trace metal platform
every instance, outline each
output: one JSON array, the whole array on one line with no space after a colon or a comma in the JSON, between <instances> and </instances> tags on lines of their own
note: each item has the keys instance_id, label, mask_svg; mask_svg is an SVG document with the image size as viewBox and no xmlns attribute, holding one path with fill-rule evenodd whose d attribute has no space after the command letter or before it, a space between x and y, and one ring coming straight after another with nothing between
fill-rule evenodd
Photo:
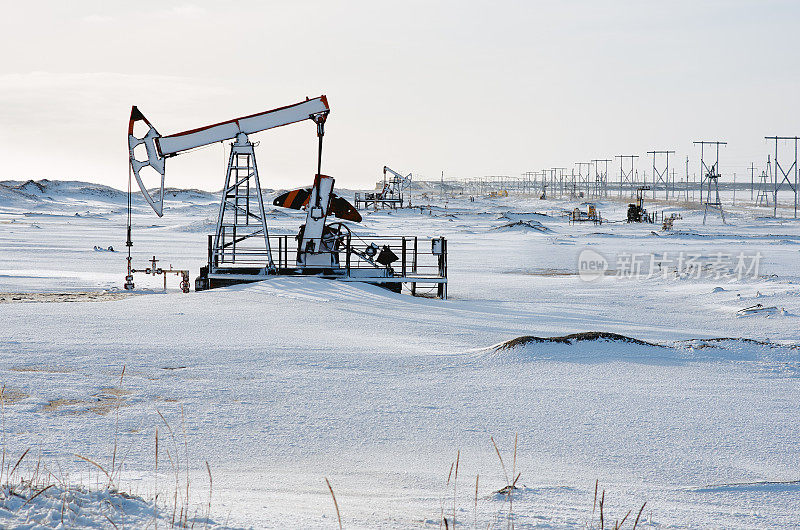
<instances>
[{"instance_id":1,"label":"metal platform","mask_svg":"<svg viewBox=\"0 0 800 530\"><path fill-rule=\"evenodd\" d=\"M323 268L298 266L297 258L298 252L295 235L269 235L269 246L273 252L273 267L269 268L269 259L266 251L239 252L234 263L228 261L228 254L215 251L214 236L210 235L208 245L208 264L204 267L196 281L196 290L200 290L263 280L274 276L312 276L347 282L362 282L382 286L400 293L404 287L414 296L419 288L435 289L437 297L447 299L447 240L443 238L420 238L412 236L371 237L367 241L348 234L341 241L335 254L335 266ZM380 261L383 254L388 257Z\"/></svg>"},{"instance_id":2,"label":"metal platform","mask_svg":"<svg viewBox=\"0 0 800 530\"><path fill-rule=\"evenodd\" d=\"M375 210L382 209L392 209L403 208L405 204L404 199L402 195L392 196L394 195L385 195L379 192L371 192L361 193L357 192L354 196L354 204L357 209Z\"/></svg>"}]
</instances>

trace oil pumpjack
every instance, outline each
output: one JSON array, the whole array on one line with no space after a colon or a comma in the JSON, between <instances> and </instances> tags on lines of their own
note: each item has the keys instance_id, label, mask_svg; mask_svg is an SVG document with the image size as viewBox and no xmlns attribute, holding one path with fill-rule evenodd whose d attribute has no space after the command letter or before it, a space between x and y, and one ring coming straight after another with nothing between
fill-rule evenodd
<instances>
[{"instance_id":1,"label":"oil pumpjack","mask_svg":"<svg viewBox=\"0 0 800 530\"><path fill-rule=\"evenodd\" d=\"M424 251L420 239L414 236L372 237L366 241L354 234L345 222L326 223L330 214L344 221L361 222L361 215L348 201L334 193L334 179L321 173L324 126L331 109L325 95L291 105L162 137L136 106L132 107L128 131L130 169L145 199L159 217L164 213L164 186L166 159L210 144L232 140L215 233L208 236L208 261L195 281L195 291L239 283L263 280L274 275L318 276L345 281L360 281L380 285L399 292L405 283L415 295L419 288L432 288L440 298L447 298L447 240L441 237L428 240L429 251ZM248 135L311 119L316 125L318 144L317 170L311 187L289 191L274 199L272 205L306 211L306 218L296 237L269 235L262 190L256 163L254 146ZM143 171L154 171L160 178L160 187L155 195L146 188L142 176ZM130 249L132 245L129 212L128 241L128 272L126 288L133 288Z\"/></svg>"},{"instance_id":2,"label":"oil pumpjack","mask_svg":"<svg viewBox=\"0 0 800 530\"><path fill-rule=\"evenodd\" d=\"M383 183L377 182L376 190L379 186L381 191L361 193L355 193L355 208L375 209L373 210L388 208L402 208L406 206L411 206L410 193L412 174L410 173L405 177L387 166L383 166ZM408 197L404 197L404 191L408 189L409 191ZM387 180L387 173L392 174Z\"/></svg>"}]
</instances>

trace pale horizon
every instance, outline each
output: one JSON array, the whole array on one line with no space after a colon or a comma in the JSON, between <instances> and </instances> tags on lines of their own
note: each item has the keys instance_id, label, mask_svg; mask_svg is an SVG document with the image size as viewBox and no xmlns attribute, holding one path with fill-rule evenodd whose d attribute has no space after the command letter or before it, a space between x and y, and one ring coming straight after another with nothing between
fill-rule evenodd
<instances>
[{"instance_id":1,"label":"pale horizon","mask_svg":"<svg viewBox=\"0 0 800 530\"><path fill-rule=\"evenodd\" d=\"M800 13L800 6L789 1L685 2L606 2L459 3L455 2L384 4L357 1L341 7L320 2L272 3L192 2L169 8L155 2L120 5L84 1L8 7L1 26L0 41L9 52L0 71L0 180L87 180L121 189L127 186L126 128L131 105L137 105L163 135L286 105L324 94L330 101L322 168L343 188L372 188L385 166L429 180L499 175L510 175L628 154L639 155L639 172L651 173L650 150L675 150L670 162L681 179L688 155L690 177L699 171L697 140L724 140L720 166L724 181L749 179L750 162L761 170L773 149L763 136L800 134L797 59L792 28ZM317 166L314 123L306 122L253 135L263 187L286 188L308 185ZM228 150L217 144L167 160L166 187L220 189ZM618 174L618 160L609 164L610 181Z\"/></svg>"}]
</instances>

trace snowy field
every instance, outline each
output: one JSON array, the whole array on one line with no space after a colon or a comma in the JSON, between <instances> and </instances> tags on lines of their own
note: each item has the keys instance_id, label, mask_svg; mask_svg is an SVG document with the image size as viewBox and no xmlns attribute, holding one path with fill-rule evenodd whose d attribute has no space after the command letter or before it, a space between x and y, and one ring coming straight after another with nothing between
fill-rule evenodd
<instances>
[{"instance_id":1,"label":"snowy field","mask_svg":"<svg viewBox=\"0 0 800 530\"><path fill-rule=\"evenodd\" d=\"M0 378L5 386L2 424L6 472L30 448L12 479L50 473L57 485L28 503L3 489L0 526L38 520L56 525L67 485L82 486L66 518L86 507L80 526L151 526L169 524L176 494L184 498L190 524L235 527L338 528L336 512L325 478L334 489L344 528L440 528L443 516L465 528L507 527L584 528L599 521L593 511L596 479L605 493L606 526L631 511L626 528L646 501L639 527L796 528L800 523L800 224L783 208L778 219L741 201L726 211L727 225L712 213L705 226L696 205L653 205L652 209L681 215L670 233L655 224L624 224L627 200L603 199L596 204L608 224L570 224L564 213L581 204L579 200L522 198L430 199L432 208L369 213L353 231L368 241L370 235L446 236L449 250L449 300L415 297L367 285L285 277L248 285L183 295L171 276L167 293L159 292L160 279L137 276L134 296L120 291L125 275L125 194L95 185L51 182L0 186ZM207 234L213 231L218 205L214 193L170 191L163 218L158 218L137 198L134 219L134 264L143 268L154 253L166 265L191 269L192 281L205 261ZM303 213L271 209L268 220L272 234L296 234ZM637 340L512 341L523 336L554 337L597 330ZM76 455L95 461L113 476L113 485L137 498L109 501L104 472ZM579 274L579 262L588 256L607 265L594 280ZM512 497L493 494L521 473Z\"/></svg>"}]
</instances>

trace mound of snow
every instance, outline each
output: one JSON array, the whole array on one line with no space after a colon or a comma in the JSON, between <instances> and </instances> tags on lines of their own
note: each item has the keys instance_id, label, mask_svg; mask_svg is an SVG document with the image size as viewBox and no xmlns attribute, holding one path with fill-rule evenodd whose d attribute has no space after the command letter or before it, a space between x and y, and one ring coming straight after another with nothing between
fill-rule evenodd
<instances>
[{"instance_id":1,"label":"mound of snow","mask_svg":"<svg viewBox=\"0 0 800 530\"><path fill-rule=\"evenodd\" d=\"M566 360L596 362L604 362L619 359L624 359L647 362L676 356L669 348L656 344L614 333L598 332L585 332L561 336L551 337L521 336L490 347L477 353L477 361L493 364L512 364L545 360Z\"/></svg>"},{"instance_id":2,"label":"mound of snow","mask_svg":"<svg viewBox=\"0 0 800 530\"><path fill-rule=\"evenodd\" d=\"M110 204L116 206L123 206L127 204L127 192L101 184L79 181L65 181L43 179L22 181L12 180L0 182L0 205L9 206L24 206L29 208L33 205L45 205L49 208L61 206L67 208L73 208L76 202L90 202L94 204ZM217 203L220 192L209 192L197 189L165 188L163 197L168 201L195 204ZM146 205L142 195L134 187L133 201L136 206ZM158 193L158 189L150 189L150 193L155 197ZM268 193L272 190L264 190Z\"/></svg>"},{"instance_id":3,"label":"mound of snow","mask_svg":"<svg viewBox=\"0 0 800 530\"><path fill-rule=\"evenodd\" d=\"M164 193L165 199L170 200L175 200L183 202L196 202L200 201L205 202L217 202L222 192L212 192L196 189L165 188ZM157 188L152 190L147 190L154 196L158 192ZM261 189L265 192L268 191Z\"/></svg>"},{"instance_id":4,"label":"mound of snow","mask_svg":"<svg viewBox=\"0 0 800 530\"><path fill-rule=\"evenodd\" d=\"M509 230L519 230L523 231L534 230L541 232L549 232L550 230L541 223L535 220L521 220L515 222L507 223L495 228L495 230L500 230L504 231Z\"/></svg>"},{"instance_id":5,"label":"mound of snow","mask_svg":"<svg viewBox=\"0 0 800 530\"><path fill-rule=\"evenodd\" d=\"M691 352L693 357L712 360L752 361L778 363L790 363L795 364L800 363L800 344L788 342L784 343L768 341L763 341L744 338L711 338L709 339L692 339L673 343L673 347L686 351Z\"/></svg>"},{"instance_id":6,"label":"mound of snow","mask_svg":"<svg viewBox=\"0 0 800 530\"><path fill-rule=\"evenodd\" d=\"M624 361L641 363L682 364L689 362L731 362L749 365L759 371L794 377L800 375L800 343L780 343L740 338L693 339L666 343L654 343L614 333L598 332L586 332L562 336L551 337L521 336L476 352L471 357L479 362L493 364L512 364L546 360L554 360L578 362L603 362Z\"/></svg>"},{"instance_id":7,"label":"mound of snow","mask_svg":"<svg viewBox=\"0 0 800 530\"><path fill-rule=\"evenodd\" d=\"M19 205L28 205L39 202L41 201L40 192L36 191L31 192L27 191L13 181L7 181L5 182L0 182L0 205L10 206Z\"/></svg>"},{"instance_id":8,"label":"mound of snow","mask_svg":"<svg viewBox=\"0 0 800 530\"><path fill-rule=\"evenodd\" d=\"M15 189L25 193L32 194L30 193L36 194L37 193L41 194L45 193L48 184L51 182L45 179L38 182L37 181L29 180L15 186L11 186Z\"/></svg>"},{"instance_id":9,"label":"mound of snow","mask_svg":"<svg viewBox=\"0 0 800 530\"><path fill-rule=\"evenodd\" d=\"M118 492L110 489L92 490L81 487L66 487L54 484L47 486L32 485L26 481L21 484L3 487L0 491L0 528L143 528L151 526L169 527L173 512L157 510L153 504L139 497ZM186 526L219 527L214 522L203 518L189 519Z\"/></svg>"},{"instance_id":10,"label":"mound of snow","mask_svg":"<svg viewBox=\"0 0 800 530\"><path fill-rule=\"evenodd\" d=\"M200 220L176 227L176 230L181 232L200 233L211 233L215 231L216 227L216 220L205 218L207 219Z\"/></svg>"},{"instance_id":11,"label":"mound of snow","mask_svg":"<svg viewBox=\"0 0 800 530\"><path fill-rule=\"evenodd\" d=\"M532 343L548 343L573 344L583 342L592 342L599 341L617 343L625 343L652 346L659 346L656 344L615 333L603 332L582 332L563 336L551 337L523 336L507 341L494 347L499 350L506 349L510 349Z\"/></svg>"},{"instance_id":12,"label":"mound of snow","mask_svg":"<svg viewBox=\"0 0 800 530\"><path fill-rule=\"evenodd\" d=\"M54 181L43 179L36 181L32 180L24 181L6 181L0 182L0 203L7 206L39 204L46 204L51 207L55 202L63 200L70 201L94 201L109 202L115 204L120 204L127 201L127 193L104 185L78 181Z\"/></svg>"},{"instance_id":13,"label":"mound of snow","mask_svg":"<svg viewBox=\"0 0 800 530\"><path fill-rule=\"evenodd\" d=\"M518 221L534 219L538 218L541 219L547 219L552 217L548 214L537 212L511 212L509 211L502 214L498 219L505 220L514 221Z\"/></svg>"},{"instance_id":14,"label":"mound of snow","mask_svg":"<svg viewBox=\"0 0 800 530\"><path fill-rule=\"evenodd\" d=\"M696 493L726 493L730 492L739 493L749 492L770 493L796 493L800 492L800 480L791 480L787 481L764 481L737 483L717 484L694 489Z\"/></svg>"}]
</instances>

